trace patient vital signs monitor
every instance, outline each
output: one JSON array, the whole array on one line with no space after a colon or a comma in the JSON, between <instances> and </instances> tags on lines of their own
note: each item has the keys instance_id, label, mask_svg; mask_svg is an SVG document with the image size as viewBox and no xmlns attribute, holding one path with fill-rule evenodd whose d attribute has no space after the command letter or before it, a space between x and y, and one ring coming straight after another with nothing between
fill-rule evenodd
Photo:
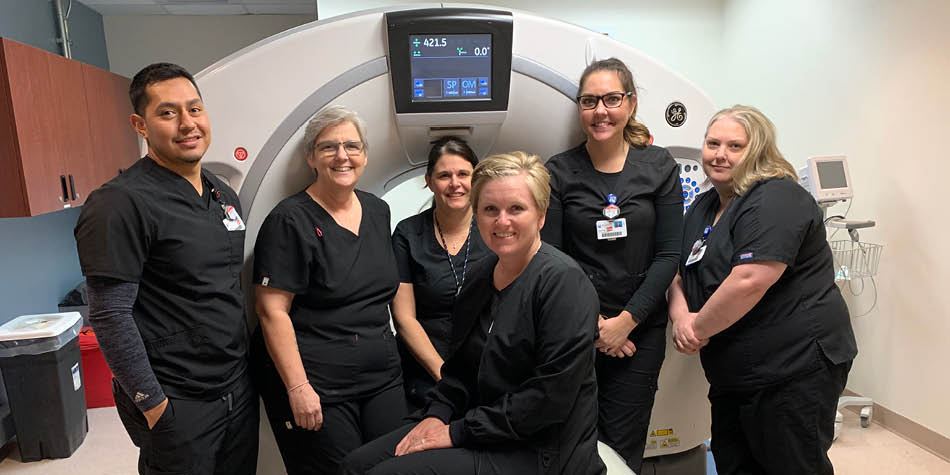
<instances>
[{"instance_id":1,"label":"patient vital signs monitor","mask_svg":"<svg viewBox=\"0 0 950 475\"><path fill-rule=\"evenodd\" d=\"M851 199L853 195L851 180L846 157L842 155L838 156L814 156L808 158L807 165L799 170L799 183L812 194L819 203L840 201Z\"/></svg>"}]
</instances>

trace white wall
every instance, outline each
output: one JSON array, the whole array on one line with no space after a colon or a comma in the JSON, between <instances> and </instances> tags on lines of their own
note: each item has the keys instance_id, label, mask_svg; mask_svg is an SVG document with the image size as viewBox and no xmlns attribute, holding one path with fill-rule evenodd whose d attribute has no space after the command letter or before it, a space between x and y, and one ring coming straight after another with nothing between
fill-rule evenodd
<instances>
[{"instance_id":1,"label":"white wall","mask_svg":"<svg viewBox=\"0 0 950 475\"><path fill-rule=\"evenodd\" d=\"M131 77L144 66L156 62L164 61L179 64L194 74L222 58L261 39L314 20L312 16L296 15L188 16L153 15L117 15L103 17L110 68L115 73Z\"/></svg>"},{"instance_id":2,"label":"white wall","mask_svg":"<svg viewBox=\"0 0 950 475\"><path fill-rule=\"evenodd\" d=\"M857 194L850 216L876 219L878 227L860 232L863 240L885 244L877 281L879 306L869 314L854 321L860 351L847 387L945 436L950 436L950 374L944 365L950 328L950 247L945 242L950 233L943 193L946 188L942 168L947 157L945 141L950 133L950 60L949 1L914 0L902 2L855 0L800 0L793 2L731 0L724 7L722 53L718 56L716 69L726 86L722 95L713 97L721 104L744 103L758 106L776 122L781 148L792 163L801 167L809 154L847 153ZM871 307L873 291L869 288L860 298L848 298L854 315Z\"/></svg>"}]
</instances>

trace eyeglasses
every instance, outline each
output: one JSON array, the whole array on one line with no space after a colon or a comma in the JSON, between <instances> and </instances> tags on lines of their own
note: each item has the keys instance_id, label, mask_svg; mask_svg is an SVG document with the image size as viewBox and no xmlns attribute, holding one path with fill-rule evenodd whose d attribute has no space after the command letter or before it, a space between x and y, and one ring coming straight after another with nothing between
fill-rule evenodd
<instances>
[{"instance_id":1,"label":"eyeglasses","mask_svg":"<svg viewBox=\"0 0 950 475\"><path fill-rule=\"evenodd\" d=\"M583 95L576 97L577 102L582 109L585 110L595 109L599 102L603 101L605 108L617 108L621 106L625 97L632 96L633 92L613 92L603 95Z\"/></svg>"},{"instance_id":2,"label":"eyeglasses","mask_svg":"<svg viewBox=\"0 0 950 475\"><path fill-rule=\"evenodd\" d=\"M322 142L315 145L314 149L317 154L324 156L331 156L336 154L340 146L342 146L347 156L358 156L364 151L364 144L359 141L347 141L345 142Z\"/></svg>"}]
</instances>

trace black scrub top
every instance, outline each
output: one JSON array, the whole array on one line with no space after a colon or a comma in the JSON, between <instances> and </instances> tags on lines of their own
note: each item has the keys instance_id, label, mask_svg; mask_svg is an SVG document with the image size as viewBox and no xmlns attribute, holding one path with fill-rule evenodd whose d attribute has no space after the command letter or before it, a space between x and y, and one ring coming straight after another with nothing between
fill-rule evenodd
<instances>
[{"instance_id":1,"label":"black scrub top","mask_svg":"<svg viewBox=\"0 0 950 475\"><path fill-rule=\"evenodd\" d=\"M546 165L551 175L551 199L542 236L545 241L559 248L576 260L585 271L597 290L600 300L601 314L611 318L626 308L643 327L664 326L667 320L666 290L676 273L682 229L682 192L676 162L666 149L654 146L642 148L630 147L623 169L618 173L604 173L595 169L584 143L577 147L552 157ZM626 218L628 237L612 240L598 240L595 222L606 219L603 213L610 193L616 195L620 213L617 218Z\"/></svg>"},{"instance_id":2,"label":"black scrub top","mask_svg":"<svg viewBox=\"0 0 950 475\"><path fill-rule=\"evenodd\" d=\"M240 216L241 208L236 193L212 174L202 170L203 194L199 196L193 186L184 178L146 156L118 176L89 195L74 231L82 270L85 276L107 277L139 284L132 313L145 346L150 364L165 394L174 398L211 400L217 398L231 389L247 368L247 329L244 315L240 273L243 263L244 230L227 231L223 206L234 206Z\"/></svg>"},{"instance_id":3,"label":"black scrub top","mask_svg":"<svg viewBox=\"0 0 950 475\"><path fill-rule=\"evenodd\" d=\"M363 210L358 236L338 225L329 213L303 191L280 202L265 219L255 244L254 283L277 288L294 294L290 312L299 351L308 378L324 402L338 402L372 395L401 383L401 371L394 337L390 328L388 307L398 287L398 276L390 239L390 210L385 202L371 194L355 190Z\"/></svg>"},{"instance_id":4,"label":"black scrub top","mask_svg":"<svg viewBox=\"0 0 950 475\"><path fill-rule=\"evenodd\" d=\"M711 338L709 344L701 350L701 359L710 384L720 390L738 390L764 387L815 369L821 364L821 353L836 365L851 360L858 353L847 307L834 280L834 267L820 208L806 190L790 179L767 179L752 185L746 193L733 199L707 237L705 254L699 262L685 265L694 242L702 237L705 227L712 225L719 206L719 195L713 190L700 194L686 215L680 270L687 302L691 312L698 312L736 265L762 261L776 261L787 265L786 270L749 312L730 327Z\"/></svg>"},{"instance_id":5,"label":"black scrub top","mask_svg":"<svg viewBox=\"0 0 950 475\"><path fill-rule=\"evenodd\" d=\"M436 350L444 360L449 354L453 328L451 313L456 294L456 274L462 280L466 253L465 244L452 259L456 269L454 274L448 260L446 251L440 244L435 236L433 221L434 209L430 209L405 219L398 224L392 238L392 244L399 273L400 282L413 284L417 318ZM465 285L469 283L468 277L474 265L491 252L482 240L477 226L473 223L471 229ZM403 368L422 369L409 352L403 351Z\"/></svg>"},{"instance_id":6,"label":"black scrub top","mask_svg":"<svg viewBox=\"0 0 950 475\"><path fill-rule=\"evenodd\" d=\"M473 271L472 285L462 289L454 310L457 331L464 336L460 347L443 366L442 379L432 391L426 413L450 424L450 435L455 446L489 449L476 451L477 465L491 464L492 450L529 448L538 452L538 473L589 474L603 473L604 468L597 451L597 393L594 366L598 308L596 292L582 270L571 258L544 242L521 275L501 291L494 288L492 278L497 259L494 255L484 258Z\"/></svg>"}]
</instances>

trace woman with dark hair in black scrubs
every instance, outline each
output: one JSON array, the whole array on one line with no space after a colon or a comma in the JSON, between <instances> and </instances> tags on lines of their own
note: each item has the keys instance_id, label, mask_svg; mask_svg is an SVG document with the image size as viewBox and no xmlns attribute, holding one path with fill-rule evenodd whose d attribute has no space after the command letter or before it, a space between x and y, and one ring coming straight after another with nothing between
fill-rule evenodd
<instances>
[{"instance_id":1,"label":"woman with dark hair in black scrubs","mask_svg":"<svg viewBox=\"0 0 950 475\"><path fill-rule=\"evenodd\" d=\"M462 139L445 136L434 143L429 154L425 177L426 185L433 194L433 207L400 222L393 235L393 247L399 272L400 285L392 304L392 314L398 337L407 401L414 409L423 407L426 393L441 379L441 366L449 354L453 327L451 313L455 298L465 283L470 268L489 253L474 222L470 199L471 177L478 160L471 148Z\"/></svg>"},{"instance_id":2,"label":"woman with dark hair in black scrubs","mask_svg":"<svg viewBox=\"0 0 950 475\"><path fill-rule=\"evenodd\" d=\"M836 406L857 350L848 310L834 280L834 265L826 237L821 210L808 192L798 184L794 168L784 159L776 146L774 124L755 108L739 105L717 112L708 125L702 153L703 168L714 188L698 197L686 216L679 273L670 288L670 310L675 348L688 355L699 351L710 389L712 450L719 474L833 474L833 467L827 456L833 437Z\"/></svg>"},{"instance_id":3,"label":"woman with dark hair in black scrubs","mask_svg":"<svg viewBox=\"0 0 950 475\"><path fill-rule=\"evenodd\" d=\"M344 461L341 474L391 475L424 473L445 475L542 474L594 475L604 473L605 468L597 453L595 357L594 343L598 308L595 289L575 262L557 249L540 241L539 229L544 226L548 194L548 174L538 157L516 152L488 157L474 171L472 197L478 228L489 249L495 253L476 264L454 307L455 329L462 343L442 368L442 379L430 393L422 422L404 426L358 449Z\"/></svg>"},{"instance_id":4,"label":"woman with dark hair in black scrubs","mask_svg":"<svg viewBox=\"0 0 950 475\"><path fill-rule=\"evenodd\" d=\"M599 438L619 453L634 472L640 472L659 373L665 356L667 311L665 293L676 271L682 227L682 193L676 164L668 150L654 146L648 129L636 121L637 97L632 73L619 59L611 58L590 63L581 76L578 104L581 125L587 137L586 143L551 158L547 164L551 177L551 201L542 238L574 258L585 271L598 293L600 311L597 368L599 412L598 419Z\"/></svg>"},{"instance_id":5,"label":"woman with dark hair in black scrubs","mask_svg":"<svg viewBox=\"0 0 950 475\"><path fill-rule=\"evenodd\" d=\"M305 142L310 148L306 161L318 173L314 182L304 190L280 202L263 222L255 248L254 279L256 286L256 308L261 325L254 339L256 373L265 408L288 474L335 474L343 457L357 447L398 427L406 413L396 341L390 329L388 307L398 287L398 275L390 238L390 212L387 204L373 195L354 189L368 159L363 122L355 113L341 106L331 106L318 113L307 126Z\"/></svg>"}]
</instances>

